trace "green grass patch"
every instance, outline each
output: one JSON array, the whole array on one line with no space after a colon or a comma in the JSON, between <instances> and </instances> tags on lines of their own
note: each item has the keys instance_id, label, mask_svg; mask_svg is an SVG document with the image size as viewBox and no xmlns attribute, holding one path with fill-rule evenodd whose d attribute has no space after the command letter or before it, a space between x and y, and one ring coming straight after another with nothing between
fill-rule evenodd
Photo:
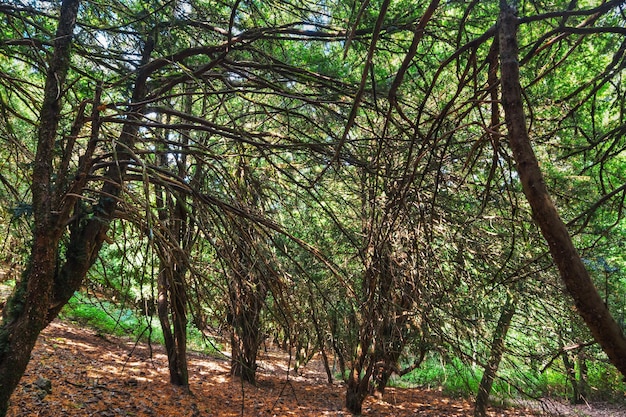
<instances>
[{"instance_id":1,"label":"green grass patch","mask_svg":"<svg viewBox=\"0 0 626 417\"><path fill-rule=\"evenodd\" d=\"M85 296L77 293L72 297L68 303L63 309L60 315L62 319L70 320L89 327L103 334L134 337L145 341L149 335L152 341L159 343L163 343L163 336L157 321L152 320L152 323L129 307L121 307L111 302Z\"/></svg>"},{"instance_id":2,"label":"green grass patch","mask_svg":"<svg viewBox=\"0 0 626 417\"><path fill-rule=\"evenodd\" d=\"M164 338L158 317L147 316L132 308L118 305L108 301L102 300L76 293L62 310L59 318L76 322L79 324L93 329L101 334L132 338L144 342L164 344ZM190 350L211 354L217 353L221 348L214 340L208 340L193 324L187 327L188 346Z\"/></svg>"},{"instance_id":3,"label":"green grass patch","mask_svg":"<svg viewBox=\"0 0 626 417\"><path fill-rule=\"evenodd\" d=\"M441 388L446 395L458 397L468 397L472 396L476 393L482 374L482 369L474 369L465 365L457 358L445 363L433 357L426 360L421 367L404 376L396 383L408 386L417 386L427 388Z\"/></svg>"},{"instance_id":4,"label":"green grass patch","mask_svg":"<svg viewBox=\"0 0 626 417\"><path fill-rule=\"evenodd\" d=\"M448 395L468 398L476 395L484 370L478 366L472 366L465 364L456 358L446 362L441 361L436 357L431 357L425 361L422 366L401 378L398 384L408 386L416 386L428 388L438 388ZM534 396L539 397L546 396L566 398L567 394L567 382L565 377L562 373L549 369L543 373L533 372L533 370L503 366L498 372L498 376L492 386L492 395L497 398L513 398L525 396Z\"/></svg>"},{"instance_id":5,"label":"green grass patch","mask_svg":"<svg viewBox=\"0 0 626 417\"><path fill-rule=\"evenodd\" d=\"M556 366L548 368L542 373L520 364L503 361L497 377L492 388L492 398L503 400L513 398L536 397L546 397L568 399L572 396L572 388L565 375L564 370ZM433 389L440 389L448 395L470 398L476 395L483 371L481 367L468 365L455 358L445 362L438 357L432 356L424 361L421 367L400 378L394 378L390 381L393 386L409 387L414 386ZM589 400L616 401L624 401L624 394L626 387L619 372L611 365L600 360L587 360L588 371Z\"/></svg>"}]
</instances>

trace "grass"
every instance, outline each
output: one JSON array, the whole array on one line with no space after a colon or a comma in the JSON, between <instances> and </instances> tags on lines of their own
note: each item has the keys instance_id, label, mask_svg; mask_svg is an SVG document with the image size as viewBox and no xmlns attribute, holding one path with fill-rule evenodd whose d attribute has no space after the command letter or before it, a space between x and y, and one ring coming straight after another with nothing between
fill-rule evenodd
<instances>
[{"instance_id":1,"label":"grass","mask_svg":"<svg viewBox=\"0 0 626 417\"><path fill-rule=\"evenodd\" d=\"M73 321L93 329L101 334L105 334L133 338L140 341L160 344L164 344L163 333L158 318L145 315L131 308L117 305L108 301L103 301L77 293L70 300L60 313L60 318ZM215 354L220 350L220 346L213 340L209 340L197 329L190 324L187 329L188 349L208 354Z\"/></svg>"},{"instance_id":2,"label":"grass","mask_svg":"<svg viewBox=\"0 0 626 417\"><path fill-rule=\"evenodd\" d=\"M455 358L445 363L432 356L421 367L404 376L400 381L401 384L431 388L440 388L445 393L450 396L467 398L475 396L478 389L483 372L482 368L470 366ZM527 370L504 368L499 371L499 377L493 382L492 393L494 397L506 398L517 397L524 393L528 395L540 397L547 396L565 397L567 393L566 380L561 373L550 370L543 373L538 373Z\"/></svg>"},{"instance_id":3,"label":"grass","mask_svg":"<svg viewBox=\"0 0 626 417\"><path fill-rule=\"evenodd\" d=\"M492 398L504 400L513 398L532 397L547 397L567 399L571 396L571 387L563 371L557 368L549 368L543 372L538 372L526 367L504 362L492 387ZM458 397L470 398L476 395L482 374L482 369L478 367L472 367L455 358L446 362L440 360L436 357L429 357L421 367L400 378L392 379L391 383L395 386L417 386L427 388L438 388L448 395ZM626 386L617 370L609 364L599 360L587 361L588 368L589 400L616 401L624 401Z\"/></svg>"},{"instance_id":4,"label":"grass","mask_svg":"<svg viewBox=\"0 0 626 417\"><path fill-rule=\"evenodd\" d=\"M466 366L456 359L446 363L444 363L433 357L427 360L422 366L399 379L394 380L394 383L401 386L416 386L428 388L441 388L445 394L456 397L468 397L474 395L477 391L480 380L482 376L482 370L476 369Z\"/></svg>"}]
</instances>

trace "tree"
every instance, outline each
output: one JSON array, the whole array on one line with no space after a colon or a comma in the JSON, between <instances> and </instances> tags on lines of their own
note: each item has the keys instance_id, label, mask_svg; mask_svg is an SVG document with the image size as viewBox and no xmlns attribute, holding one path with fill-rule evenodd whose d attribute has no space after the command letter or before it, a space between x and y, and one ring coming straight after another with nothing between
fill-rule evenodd
<instances>
[{"instance_id":1,"label":"tree","mask_svg":"<svg viewBox=\"0 0 626 417\"><path fill-rule=\"evenodd\" d=\"M231 374L253 384L256 382L257 354L263 339L261 324L262 311L271 284L267 281L274 278L276 274L271 264L271 258L262 241L261 234L250 220L228 216L229 221L226 226L228 240L221 243L220 253L228 268L228 303L229 307L228 320L231 330ZM252 175L246 161L242 158L234 174L238 196L237 200L262 212L263 203L261 185Z\"/></svg>"},{"instance_id":2,"label":"tree","mask_svg":"<svg viewBox=\"0 0 626 417\"><path fill-rule=\"evenodd\" d=\"M611 274L596 271L605 299L598 295L568 235L568 227L587 262L602 259L624 265L609 237L623 235L624 92L623 2L612 0L593 6L560 0L548 6L532 1L524 3L526 16L516 17L504 2L437 2L388 1L366 2L360 7L344 2L174 2L133 2L83 3L65 0L59 14L17 4L0 5L4 25L0 45L0 130L16 150L0 173L1 191L13 199L15 217L34 228L29 265L6 308L0 333L0 402L8 400L39 331L54 317L80 285L105 243L117 237L109 224L132 222L137 234L135 246L147 245L159 256L159 315L166 335L173 382L187 385L185 330L191 321L203 327L205 316L232 329L233 373L254 382L257 352L265 329L270 329L296 349L296 368L317 350L332 346L342 372L348 369L346 407L358 414L365 395L383 388L405 358L417 366L430 349L485 367L484 405L499 364L520 347L506 330L522 315L539 315L543 299L559 289L549 286L550 266L530 218L531 207L574 301L613 358L622 357L623 336L611 316L624 296ZM13 173L33 170L30 179L11 186ZM548 203L551 192L567 225ZM550 315L563 307L554 301Z\"/></svg>"},{"instance_id":3,"label":"tree","mask_svg":"<svg viewBox=\"0 0 626 417\"><path fill-rule=\"evenodd\" d=\"M486 410L492 386L501 360L504 353L504 344L508 330L515 312L517 301L514 295L508 294L506 302L502 309L500 317L497 324L490 349L490 355L478 388L478 393L476 397L474 416L479 417L487 416Z\"/></svg>"},{"instance_id":4,"label":"tree","mask_svg":"<svg viewBox=\"0 0 626 417\"><path fill-rule=\"evenodd\" d=\"M66 152L60 162L56 158L55 150L64 96L59 91L65 92L65 82L70 65L72 39L79 6L79 1L64 1L61 5L58 26L46 78L32 178L32 209L34 221L33 237L28 265L3 311L3 319L0 328L0 344L3 352L0 357L0 374L3 382L0 386L0 416L5 414L9 398L25 369L39 332L55 318L63 306L80 286L88 270L94 262L102 245L107 238L106 233L113 217L128 161L128 147L132 142L139 126L129 123L121 130L117 152L120 161L105 172L100 197L88 213L80 197L94 162L93 157L99 138L101 89L96 90L92 103L92 128L88 143L77 168L75 177L70 180L66 171L77 136L86 120L80 111L72 128L74 135L67 138ZM139 102L145 93L145 75L140 71L133 90L133 98ZM147 62L154 45L150 40L144 46L143 61ZM69 224L69 238L61 257L62 239ZM130 118L136 118L141 112L142 105L133 107ZM55 173L56 164L61 168Z\"/></svg>"},{"instance_id":5,"label":"tree","mask_svg":"<svg viewBox=\"0 0 626 417\"><path fill-rule=\"evenodd\" d=\"M33 241L29 264L3 312L2 323L0 327L0 389L0 415L6 415L9 398L26 368L33 347L40 332L52 318L49 310L59 296L63 300L63 288L59 288L64 280L75 278L62 275L66 270L57 271L58 247L65 223L73 204L69 201L58 217L52 214L62 195L53 191L51 181L53 167L52 156L59 122L61 115L61 96L57 93L63 89L69 66L72 36L79 4L78 0L66 0L62 4L54 46L54 51L50 61L44 92L44 100L40 113L40 122L32 183L34 224ZM87 269L83 266L85 261L69 265L70 269ZM90 256L89 246L83 255Z\"/></svg>"},{"instance_id":6,"label":"tree","mask_svg":"<svg viewBox=\"0 0 626 417\"><path fill-rule=\"evenodd\" d=\"M182 196L174 197L168 192L163 192L164 196L159 195L159 220L165 227L164 235L166 242L159 240L161 244L158 249L160 264L158 275L158 288L157 311L164 337L170 373L170 382L175 385L187 387L189 383L186 352L187 346L187 307L188 291L186 279L193 233L191 220Z\"/></svg>"},{"instance_id":7,"label":"tree","mask_svg":"<svg viewBox=\"0 0 626 417\"><path fill-rule=\"evenodd\" d=\"M619 369L622 374L626 376L626 340L620 327L611 315L590 278L589 274L575 248L566 227L551 200L529 138L527 130L520 83L518 58L517 35L518 20L515 8L504 1L500 1L501 8L499 33L503 104L511 147L517 164L517 168L524 191L533 210L533 218L540 228L549 246L553 258L561 274L562 278L580 313L596 339L601 345L613 364Z\"/></svg>"}]
</instances>

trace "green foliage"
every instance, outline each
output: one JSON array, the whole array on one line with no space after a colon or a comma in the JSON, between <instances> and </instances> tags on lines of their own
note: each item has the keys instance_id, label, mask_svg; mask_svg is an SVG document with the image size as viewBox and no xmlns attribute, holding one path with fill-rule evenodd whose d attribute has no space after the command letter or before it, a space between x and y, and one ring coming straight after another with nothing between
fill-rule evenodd
<instances>
[{"instance_id":1,"label":"green foliage","mask_svg":"<svg viewBox=\"0 0 626 417\"><path fill-rule=\"evenodd\" d=\"M615 369L615 367L604 361L594 361L588 369L588 382L592 390L592 398L605 401L623 401L626 390L626 383L623 376Z\"/></svg>"},{"instance_id":2,"label":"green foliage","mask_svg":"<svg viewBox=\"0 0 626 417\"><path fill-rule=\"evenodd\" d=\"M571 395L571 387L563 369L555 365L541 372L517 364L507 363L500 370L492 388L492 396L496 399L515 399L529 396L535 398L547 397L568 400ZM431 389L440 389L447 395L471 398L476 394L482 375L482 368L465 364L456 357L444 363L439 357L432 356L423 362L421 367L400 378L392 378L390 385L408 387L421 387ZM626 388L626 384L615 368L602 360L591 360L587 362L588 370L588 384L591 389L588 400L615 401L623 401L623 393Z\"/></svg>"},{"instance_id":3,"label":"green foliage","mask_svg":"<svg viewBox=\"0 0 626 417\"><path fill-rule=\"evenodd\" d=\"M144 315L134 309L117 305L109 301L101 300L76 293L64 308L59 316L63 319L74 321L82 325L88 326L103 335L111 335L123 337L129 337L144 342L164 344L163 334L158 319ZM206 337L196 328L190 324L187 331L189 347L193 350L209 354L214 354L219 352L221 348L215 341Z\"/></svg>"},{"instance_id":4,"label":"green foliage","mask_svg":"<svg viewBox=\"0 0 626 417\"><path fill-rule=\"evenodd\" d=\"M503 123L493 28L498 16L498 3L449 1L439 7L424 31L415 31L429 2L396 0L382 17L382 0L367 2L266 1L222 2L150 2L110 0L82 7L75 32L68 82L59 90L62 115L50 164L53 212L80 201L85 217L76 207L60 219L74 234L118 200L117 215L84 285L101 299L76 294L61 314L105 333L163 342L159 321L141 314L133 305L156 296L161 265L183 251L189 316L217 327L228 326L229 266L241 266L240 248L267 287L261 328L281 337L332 344L335 356L353 363L353 352L386 345L392 337L407 344L388 351L441 349L449 361L430 356L422 367L394 383L442 388L447 394L473 396L487 359L496 322L506 291L516 291L522 301L507 339L507 351L493 389L498 396L521 394L567 396L567 381L557 366L538 371L560 348L590 339L562 289L522 193ZM610 194L626 183L624 145L623 15L616 9L591 15L581 10L601 2L524 2L520 7L521 79L529 112L528 125L545 179L606 303L623 326L626 320L624 191ZM33 2L27 13L11 3L2 8L3 36L0 52L0 196L7 202L0 224L20 249L5 243L0 258L11 262L29 252L32 215L30 185L48 57L56 25L52 3L44 7ZM622 386L614 369L594 357L589 363L589 384L611 398ZM132 159L121 195L110 195L110 172ZM165 212L174 200L185 201L189 229L172 227L177 220ZM212 350L200 330L188 325L190 348ZM96 85L103 86L100 131L91 115ZM60 267L66 253L90 255L92 247L82 244L61 252ZM147 65L139 65L147 40L156 42ZM6 311L20 312L24 285ZM132 88L147 79L145 102ZM399 318L387 328L371 329L390 316ZM381 16L384 23L374 45L373 27ZM243 272L242 287L260 285ZM89 179L78 189L70 186L85 173ZM120 130L137 127L130 141ZM400 86L393 84L401 70L406 72ZM389 103L391 87L398 87L393 105ZM58 245L68 245L67 232Z\"/></svg>"},{"instance_id":5,"label":"green foliage","mask_svg":"<svg viewBox=\"0 0 626 417\"><path fill-rule=\"evenodd\" d=\"M190 350L207 354L222 356L221 352L224 347L215 339L211 337L208 337L201 332L197 327L189 323L187 327L187 342Z\"/></svg>"},{"instance_id":6,"label":"green foliage","mask_svg":"<svg viewBox=\"0 0 626 417\"><path fill-rule=\"evenodd\" d=\"M416 386L425 387L430 389L435 388L440 388L448 395L464 397L470 397L476 393L482 372L479 368L473 369L470 367L463 365L461 361L455 358L448 362L443 362L432 356L424 362L421 367L405 375L401 378L400 382Z\"/></svg>"},{"instance_id":7,"label":"green foliage","mask_svg":"<svg viewBox=\"0 0 626 417\"><path fill-rule=\"evenodd\" d=\"M152 326L141 316L137 314L131 309L127 307L121 307L114 304L112 302L89 297L76 293L64 308L61 313L61 318L75 321L83 325L86 325L104 334L123 336L143 337L148 329ZM163 343L162 335L157 334L158 329L156 327L153 331L147 332L158 342Z\"/></svg>"}]
</instances>

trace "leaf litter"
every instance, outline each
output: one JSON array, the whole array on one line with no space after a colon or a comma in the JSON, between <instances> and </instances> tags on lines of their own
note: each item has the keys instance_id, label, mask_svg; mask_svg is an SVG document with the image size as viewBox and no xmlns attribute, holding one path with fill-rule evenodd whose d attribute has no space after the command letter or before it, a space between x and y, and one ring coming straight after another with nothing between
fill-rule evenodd
<instances>
[{"instance_id":1,"label":"leaf litter","mask_svg":"<svg viewBox=\"0 0 626 417\"><path fill-rule=\"evenodd\" d=\"M344 406L345 387L342 382L328 384L321 362L316 357L295 375L287 372L288 357L284 352L274 349L260 352L257 385L252 385L230 377L228 359L196 353L189 353L190 391L169 384L167 357L161 346L153 346L110 336L103 337L94 331L57 320L43 331L34 350L27 370L12 398L8 417L37 416L99 416L103 417L134 416L269 416L351 416ZM447 397L437 390L387 387L384 398L367 397L363 407L363 416L416 416L460 417L473 415L472 401ZM517 407L488 410L489 417L514 417L540 415L536 408Z\"/></svg>"}]
</instances>

